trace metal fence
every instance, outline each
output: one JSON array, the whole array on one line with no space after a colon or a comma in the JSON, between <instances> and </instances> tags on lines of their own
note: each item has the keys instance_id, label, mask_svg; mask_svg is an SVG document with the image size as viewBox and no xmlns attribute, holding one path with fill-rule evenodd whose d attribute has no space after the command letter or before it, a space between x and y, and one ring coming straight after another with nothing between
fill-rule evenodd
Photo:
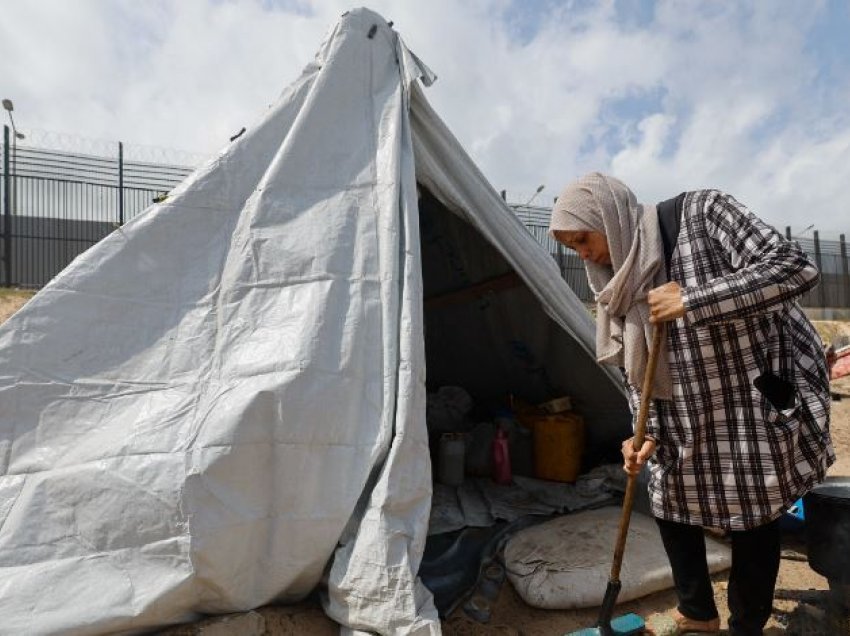
<instances>
[{"instance_id":1,"label":"metal fence","mask_svg":"<svg viewBox=\"0 0 850 636\"><path fill-rule=\"evenodd\" d=\"M544 246L553 257L559 266L562 275L568 284L583 301L590 302L594 300L592 291L590 289L583 264L576 252L563 246L548 235L548 231L551 212L549 208L521 205L511 206L518 217L536 240Z\"/></svg>"},{"instance_id":2,"label":"metal fence","mask_svg":"<svg viewBox=\"0 0 850 636\"><path fill-rule=\"evenodd\" d=\"M8 287L37 288L43 286L78 255L151 205L155 199L166 193L191 173L193 168L124 160L123 143L116 143L114 156L108 157L37 148L10 143L10 130L4 125L3 172L0 181L2 256L0 263L0 284Z\"/></svg>"},{"instance_id":3,"label":"metal fence","mask_svg":"<svg viewBox=\"0 0 850 636\"><path fill-rule=\"evenodd\" d=\"M840 235L840 241L830 241L820 240L819 234L816 230L812 237L795 237L799 244L815 261L821 274L820 284L814 289L808 292L801 301L802 305L808 307L839 308L850 308L850 259L844 234ZM791 236L790 229L786 228L786 236Z\"/></svg>"},{"instance_id":4,"label":"metal fence","mask_svg":"<svg viewBox=\"0 0 850 636\"><path fill-rule=\"evenodd\" d=\"M4 126L2 177L0 181L0 234L3 238L0 265L0 285L33 288L42 287L78 255L148 207L193 171L190 166L125 160L123 143L115 143L113 157L16 145L8 127ZM802 299L806 307L850 308L850 262L844 237L839 241L823 241L816 231L811 238L794 237L814 259L821 270L821 284ZM548 236L550 208L517 204L513 209L528 230L555 258L566 281L582 300L593 301L582 263L575 252L563 247Z\"/></svg>"}]
</instances>

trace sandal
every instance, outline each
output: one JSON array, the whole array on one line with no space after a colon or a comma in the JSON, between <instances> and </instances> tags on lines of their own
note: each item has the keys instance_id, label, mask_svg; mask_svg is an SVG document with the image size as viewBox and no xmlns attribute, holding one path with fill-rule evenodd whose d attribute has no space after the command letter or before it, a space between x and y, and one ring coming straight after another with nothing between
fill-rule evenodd
<instances>
[{"instance_id":1,"label":"sandal","mask_svg":"<svg viewBox=\"0 0 850 636\"><path fill-rule=\"evenodd\" d=\"M649 618L646 624L646 633L655 636L702 636L708 634L720 634L720 617L703 621L688 618L681 614L678 610L674 610L673 614L658 614Z\"/></svg>"}]
</instances>

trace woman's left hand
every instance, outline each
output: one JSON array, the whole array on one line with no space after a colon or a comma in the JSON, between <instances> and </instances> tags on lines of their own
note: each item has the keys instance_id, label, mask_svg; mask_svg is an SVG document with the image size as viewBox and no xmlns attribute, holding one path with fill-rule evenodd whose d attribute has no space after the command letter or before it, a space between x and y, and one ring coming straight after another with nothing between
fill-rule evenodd
<instances>
[{"instance_id":1,"label":"woman's left hand","mask_svg":"<svg viewBox=\"0 0 850 636\"><path fill-rule=\"evenodd\" d=\"M650 312L650 322L653 323L672 321L685 315L685 309L683 303L681 286L675 282L670 282L649 291L647 298Z\"/></svg>"},{"instance_id":2,"label":"woman's left hand","mask_svg":"<svg viewBox=\"0 0 850 636\"><path fill-rule=\"evenodd\" d=\"M639 474L643 466L650 457L654 454L656 447L656 442L653 438L645 437L642 447L636 451L634 447L634 437L625 440L622 444L621 450L624 460L624 464L623 469L627 474L635 476Z\"/></svg>"}]
</instances>

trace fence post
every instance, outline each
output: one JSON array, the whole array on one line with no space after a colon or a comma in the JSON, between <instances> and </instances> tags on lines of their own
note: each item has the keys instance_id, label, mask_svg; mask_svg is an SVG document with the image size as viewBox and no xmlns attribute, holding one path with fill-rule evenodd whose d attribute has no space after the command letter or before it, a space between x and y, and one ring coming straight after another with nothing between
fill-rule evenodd
<instances>
[{"instance_id":1,"label":"fence post","mask_svg":"<svg viewBox=\"0 0 850 636\"><path fill-rule=\"evenodd\" d=\"M3 167L4 189L3 205L4 227L4 234L3 238L4 244L4 284L7 288L12 286L11 265L11 185L9 148L10 138L10 130L8 126L4 125Z\"/></svg>"},{"instance_id":2,"label":"fence post","mask_svg":"<svg viewBox=\"0 0 850 636\"><path fill-rule=\"evenodd\" d=\"M816 265L820 274L820 283L818 286L818 300L820 308L826 308L826 294L825 283L826 281L822 265L822 256L820 247L819 232L814 230L813 234Z\"/></svg>"},{"instance_id":3,"label":"fence post","mask_svg":"<svg viewBox=\"0 0 850 636\"><path fill-rule=\"evenodd\" d=\"M123 142L119 142L119 156L118 160L119 174L119 189L118 193L119 213L119 226L124 226L124 173L123 150Z\"/></svg>"},{"instance_id":4,"label":"fence post","mask_svg":"<svg viewBox=\"0 0 850 636\"><path fill-rule=\"evenodd\" d=\"M791 227L792 226L786 226L785 231L785 235L787 240L792 240Z\"/></svg>"},{"instance_id":5,"label":"fence post","mask_svg":"<svg viewBox=\"0 0 850 636\"><path fill-rule=\"evenodd\" d=\"M850 307L850 264L848 260L847 248L846 244L845 235L841 233L840 238L840 252L842 264L842 274L844 291L843 306L846 307Z\"/></svg>"},{"instance_id":6,"label":"fence post","mask_svg":"<svg viewBox=\"0 0 850 636\"><path fill-rule=\"evenodd\" d=\"M556 247L556 259L562 276L566 281L566 256L564 251L564 247L559 241L555 241Z\"/></svg>"}]
</instances>

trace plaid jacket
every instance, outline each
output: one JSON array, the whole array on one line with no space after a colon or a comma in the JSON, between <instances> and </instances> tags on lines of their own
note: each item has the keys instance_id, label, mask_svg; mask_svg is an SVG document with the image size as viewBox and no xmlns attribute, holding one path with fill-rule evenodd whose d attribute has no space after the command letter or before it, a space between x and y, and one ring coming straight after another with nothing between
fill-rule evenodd
<instances>
[{"instance_id":1,"label":"plaid jacket","mask_svg":"<svg viewBox=\"0 0 850 636\"><path fill-rule=\"evenodd\" d=\"M650 497L654 516L684 523L737 530L756 527L777 517L823 477L834 458L829 431L830 398L828 373L819 336L794 299L817 284L820 274L796 243L787 240L729 195L712 189L686 193L680 232L670 265L670 278L682 286L686 316L667 325L667 345L673 385L673 400L655 400L646 432L657 440L656 454L650 462ZM782 411L754 385L754 380L767 372L789 389L792 400ZM636 388L629 386L634 413L639 397Z\"/></svg>"}]
</instances>

